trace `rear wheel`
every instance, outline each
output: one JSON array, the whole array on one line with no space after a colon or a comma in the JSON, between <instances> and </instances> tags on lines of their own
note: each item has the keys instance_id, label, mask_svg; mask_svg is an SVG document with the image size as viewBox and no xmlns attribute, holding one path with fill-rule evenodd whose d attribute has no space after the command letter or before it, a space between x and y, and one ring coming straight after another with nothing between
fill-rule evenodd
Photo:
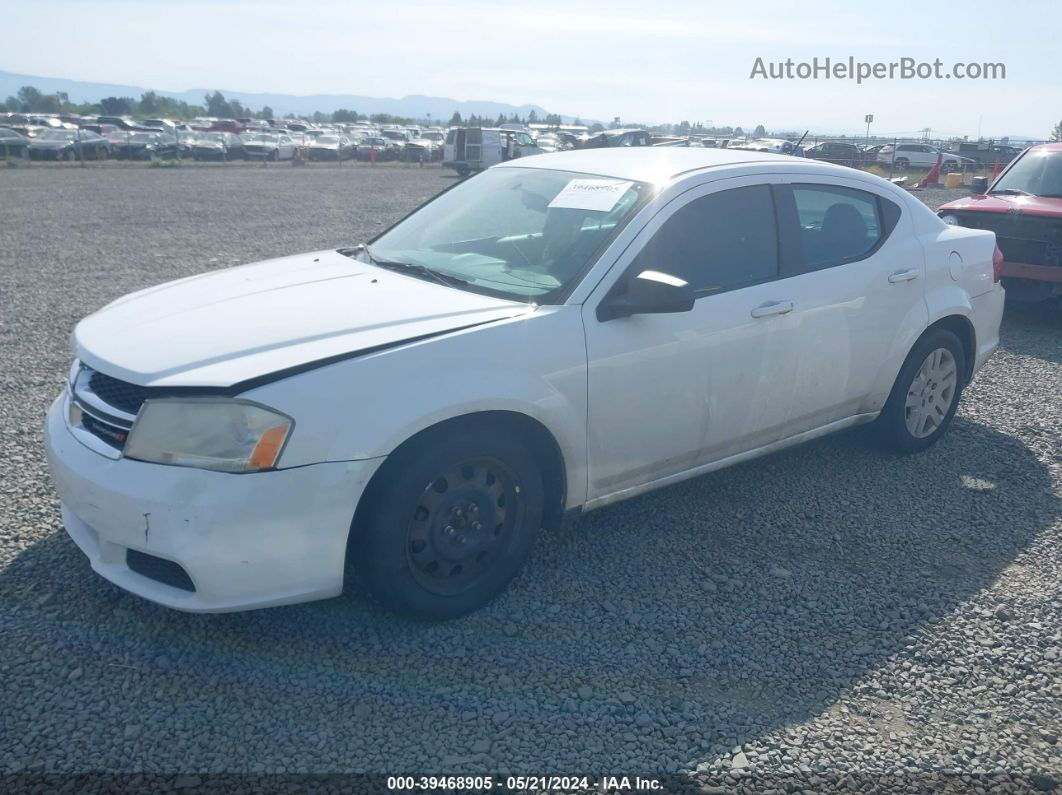
<instances>
[{"instance_id":1,"label":"rear wheel","mask_svg":"<svg viewBox=\"0 0 1062 795\"><path fill-rule=\"evenodd\" d=\"M961 343L951 331L938 328L925 333L907 357L883 410L876 423L879 438L884 445L899 452L912 453L926 449L938 440L950 425L959 404L966 370L966 357Z\"/></svg>"},{"instance_id":2,"label":"rear wheel","mask_svg":"<svg viewBox=\"0 0 1062 795\"><path fill-rule=\"evenodd\" d=\"M71 150L65 150L62 154L61 158L65 162L72 162L75 158L74 152Z\"/></svg>"},{"instance_id":3,"label":"rear wheel","mask_svg":"<svg viewBox=\"0 0 1062 795\"><path fill-rule=\"evenodd\" d=\"M470 172L470 167L463 165L459 165L456 170L460 177L464 178L469 176Z\"/></svg>"},{"instance_id":4,"label":"rear wheel","mask_svg":"<svg viewBox=\"0 0 1062 795\"><path fill-rule=\"evenodd\" d=\"M898 158L894 161L894 165L897 170L903 171L907 169L909 165L908 159L904 158Z\"/></svg>"},{"instance_id":5,"label":"rear wheel","mask_svg":"<svg viewBox=\"0 0 1062 795\"><path fill-rule=\"evenodd\" d=\"M388 459L359 513L351 544L351 557L372 594L388 609L420 618L437 620L458 617L484 605L505 588L522 567L531 550L542 517L544 498L542 477L534 457L521 440L502 427L478 428L457 425L428 432L423 439Z\"/></svg>"}]
</instances>

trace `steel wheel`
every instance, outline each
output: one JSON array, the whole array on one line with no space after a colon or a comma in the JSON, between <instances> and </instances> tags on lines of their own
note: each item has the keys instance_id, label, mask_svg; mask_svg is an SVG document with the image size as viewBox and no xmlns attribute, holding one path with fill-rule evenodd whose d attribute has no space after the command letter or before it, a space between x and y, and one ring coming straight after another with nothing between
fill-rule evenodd
<instances>
[{"instance_id":1,"label":"steel wheel","mask_svg":"<svg viewBox=\"0 0 1062 795\"><path fill-rule=\"evenodd\" d=\"M407 529L407 558L413 578L424 588L438 595L454 595L472 588L509 546L514 526L521 521L524 507L520 484L509 466L492 457L465 460L449 468L428 484L418 500Z\"/></svg>"},{"instance_id":2,"label":"steel wheel","mask_svg":"<svg viewBox=\"0 0 1062 795\"><path fill-rule=\"evenodd\" d=\"M954 356L947 348L936 348L926 357L909 386L905 403L905 421L908 430L913 437L921 439L931 436L943 423L954 402L958 380L958 369Z\"/></svg>"}]
</instances>

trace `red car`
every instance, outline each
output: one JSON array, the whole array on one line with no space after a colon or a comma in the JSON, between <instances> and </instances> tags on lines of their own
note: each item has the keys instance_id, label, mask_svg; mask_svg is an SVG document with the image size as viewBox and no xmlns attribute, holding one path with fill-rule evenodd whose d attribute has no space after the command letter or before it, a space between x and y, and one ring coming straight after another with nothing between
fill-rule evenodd
<instances>
[{"instance_id":1,"label":"red car","mask_svg":"<svg viewBox=\"0 0 1062 795\"><path fill-rule=\"evenodd\" d=\"M985 178L975 179L971 196L940 206L937 214L947 223L993 231L1004 258L1002 265L1003 284L1010 298L1029 301L1040 301L1062 296L1062 142L1032 146L1015 158L989 187Z\"/></svg>"}]
</instances>

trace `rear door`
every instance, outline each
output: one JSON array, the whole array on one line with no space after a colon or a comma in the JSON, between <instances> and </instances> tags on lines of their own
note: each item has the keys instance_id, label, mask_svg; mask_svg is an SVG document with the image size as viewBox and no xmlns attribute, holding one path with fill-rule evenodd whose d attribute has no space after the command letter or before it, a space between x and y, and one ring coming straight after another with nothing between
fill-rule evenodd
<instances>
[{"instance_id":1,"label":"rear door","mask_svg":"<svg viewBox=\"0 0 1062 795\"><path fill-rule=\"evenodd\" d=\"M799 433L856 415L878 410L888 395L874 394L882 367L894 358L894 340L907 337L905 329L928 324L928 311L925 304L925 256L907 213L894 201L873 191L862 181L832 177L791 177L787 186L778 188L783 282L793 282L795 347L793 400L787 420L791 433Z\"/></svg>"}]
</instances>

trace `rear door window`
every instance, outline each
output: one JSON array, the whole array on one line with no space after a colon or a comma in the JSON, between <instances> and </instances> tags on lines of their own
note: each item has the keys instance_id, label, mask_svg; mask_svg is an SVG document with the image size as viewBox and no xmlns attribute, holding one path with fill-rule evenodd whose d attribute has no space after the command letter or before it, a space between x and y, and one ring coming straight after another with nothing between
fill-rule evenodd
<instances>
[{"instance_id":1,"label":"rear door window","mask_svg":"<svg viewBox=\"0 0 1062 795\"><path fill-rule=\"evenodd\" d=\"M793 275L849 263L868 257L881 245L898 222L900 209L898 205L873 193L837 185L811 184L795 184L779 190L780 201L787 203L781 215L795 230L787 228L783 235L786 245L783 267L783 275Z\"/></svg>"}]
</instances>

